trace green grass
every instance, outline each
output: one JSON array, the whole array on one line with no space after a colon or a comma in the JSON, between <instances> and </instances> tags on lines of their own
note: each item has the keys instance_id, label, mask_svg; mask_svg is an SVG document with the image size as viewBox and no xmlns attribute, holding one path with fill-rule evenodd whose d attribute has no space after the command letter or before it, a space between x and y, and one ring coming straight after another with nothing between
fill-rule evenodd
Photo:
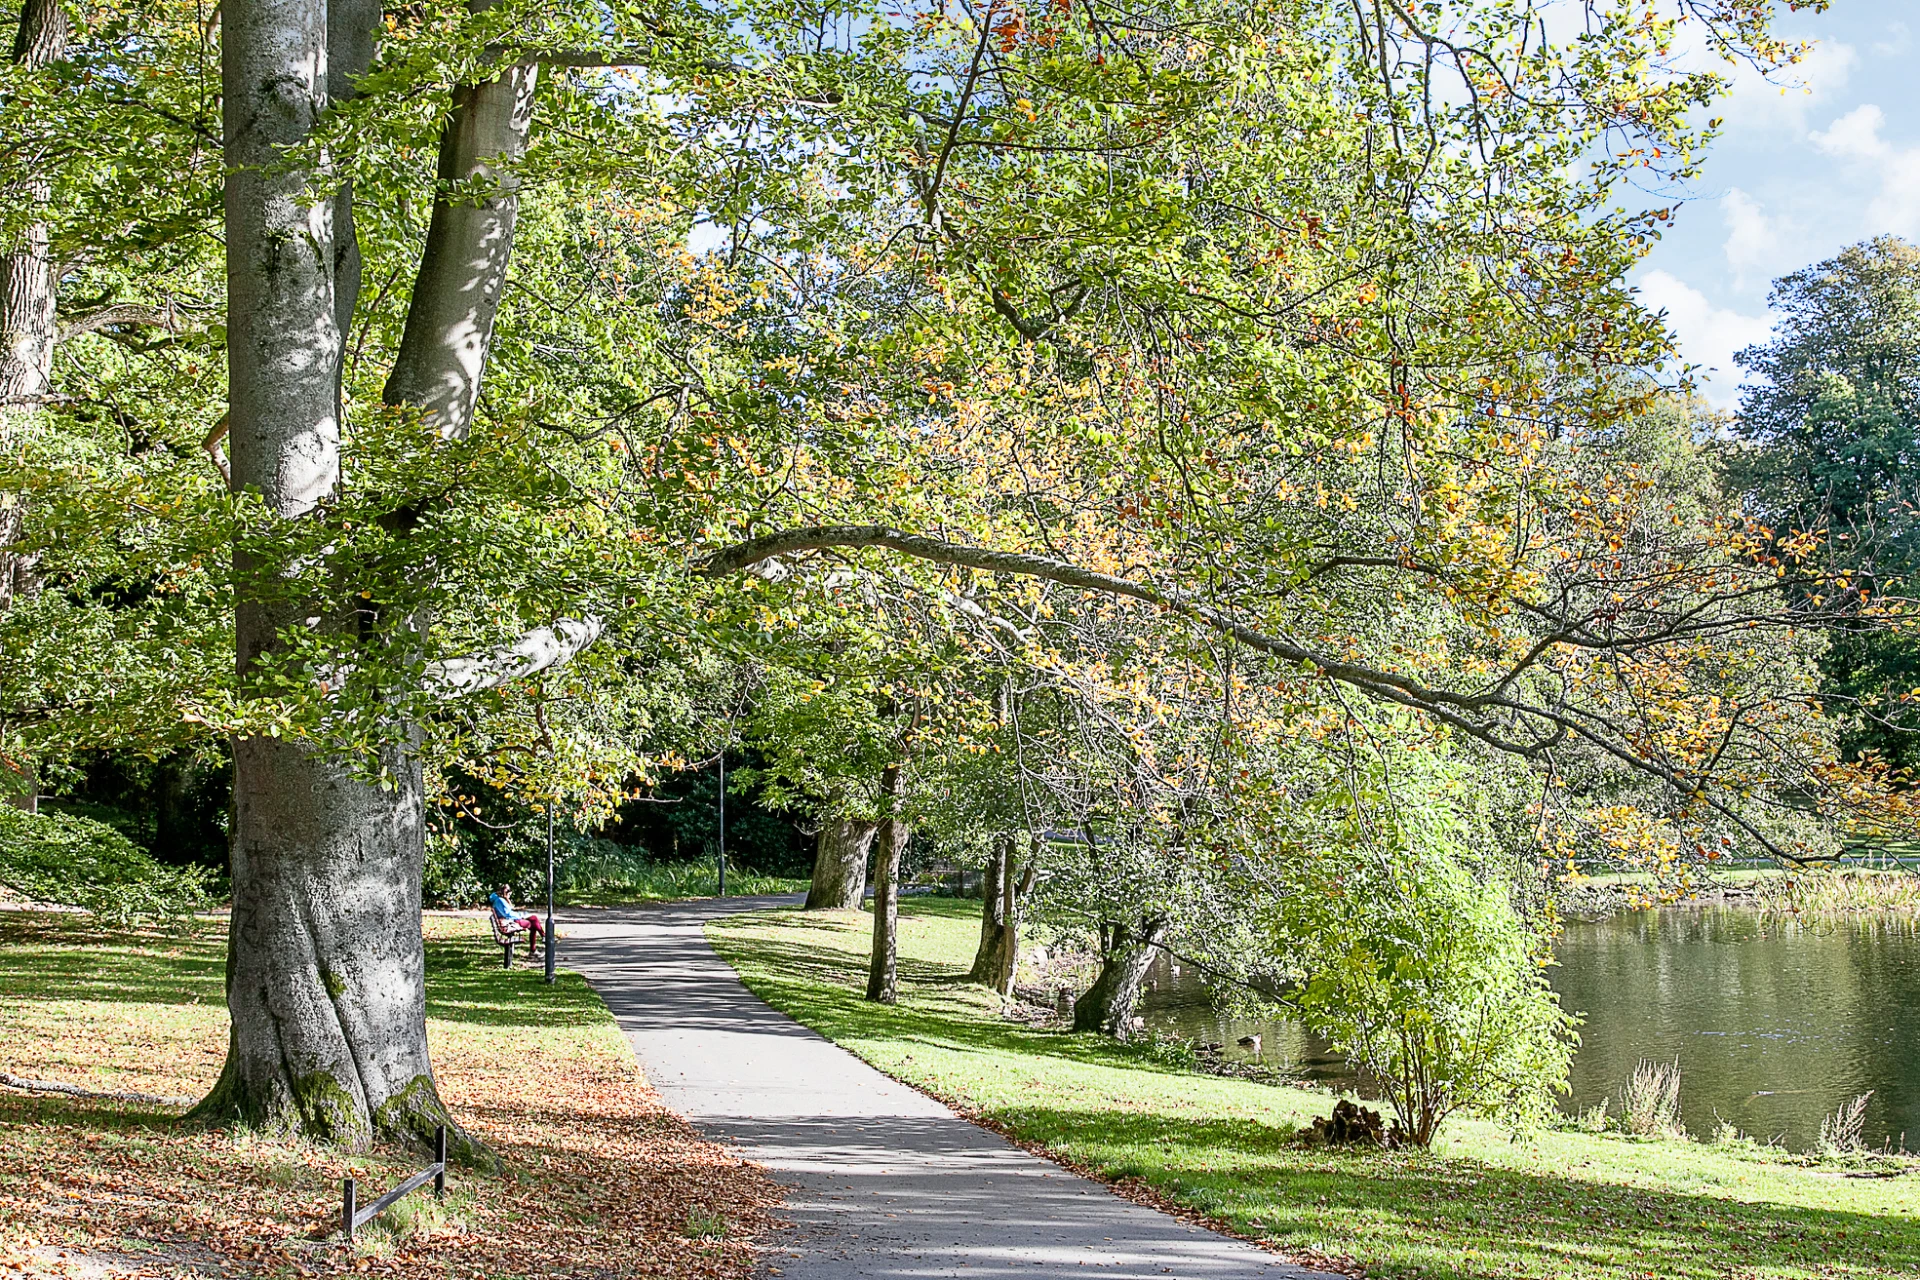
<instances>
[{"instance_id":1,"label":"green grass","mask_svg":"<svg viewBox=\"0 0 1920 1280\"><path fill-rule=\"evenodd\" d=\"M655 863L623 860L617 865L573 872L573 882L556 892L556 902L571 906L599 905L616 906L714 897L717 887L716 867L709 862ZM771 876L730 867L727 876L727 896L755 896L806 892L809 880Z\"/></svg>"},{"instance_id":2,"label":"green grass","mask_svg":"<svg viewBox=\"0 0 1920 1280\"><path fill-rule=\"evenodd\" d=\"M861 1000L870 917L862 913L768 912L713 922L708 935L755 993L889 1073L1110 1179L1134 1179L1283 1250L1359 1260L1370 1276L1438 1278L1514 1276L1584 1280L1771 1280L1920 1275L1920 1176L1866 1177L1747 1144L1725 1146L1567 1131L1515 1136L1488 1122L1456 1119L1431 1153L1334 1152L1294 1146L1295 1131L1332 1104L1329 1095L1196 1074L1158 1065L1140 1049L1090 1037L1029 1029L1000 1019L994 996L962 981L978 935L977 904L921 899L901 903L902 1001L893 1009Z\"/></svg>"}]
</instances>

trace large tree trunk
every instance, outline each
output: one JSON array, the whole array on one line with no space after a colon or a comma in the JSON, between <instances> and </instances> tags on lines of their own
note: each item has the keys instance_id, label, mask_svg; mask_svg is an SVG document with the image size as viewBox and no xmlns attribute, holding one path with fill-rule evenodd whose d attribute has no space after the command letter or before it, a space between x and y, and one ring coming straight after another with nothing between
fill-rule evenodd
<instances>
[{"instance_id":1,"label":"large tree trunk","mask_svg":"<svg viewBox=\"0 0 1920 1280\"><path fill-rule=\"evenodd\" d=\"M879 800L881 813L875 862L872 947L866 999L887 1004L896 1004L898 991L897 964L898 882L902 855L909 833L900 811L904 769L900 764L889 764L882 773Z\"/></svg>"},{"instance_id":2,"label":"large tree trunk","mask_svg":"<svg viewBox=\"0 0 1920 1280\"><path fill-rule=\"evenodd\" d=\"M861 820L836 819L822 821L818 837L813 875L804 909L856 909L864 898L869 857L878 831L878 824Z\"/></svg>"},{"instance_id":3,"label":"large tree trunk","mask_svg":"<svg viewBox=\"0 0 1920 1280\"><path fill-rule=\"evenodd\" d=\"M1037 861L1030 857L1024 869L1018 864L1016 838L1010 831L997 838L984 873L981 935L968 980L986 985L1003 996L1011 994L1018 955L1018 938L1024 900L1033 883Z\"/></svg>"},{"instance_id":4,"label":"large tree trunk","mask_svg":"<svg viewBox=\"0 0 1920 1280\"><path fill-rule=\"evenodd\" d=\"M1073 1030L1094 1031L1124 1039L1131 1028L1131 1021L1156 945L1165 933L1165 919L1150 918L1136 930L1118 922L1106 926L1102 968L1093 985L1074 1004Z\"/></svg>"},{"instance_id":5,"label":"large tree trunk","mask_svg":"<svg viewBox=\"0 0 1920 1280\"><path fill-rule=\"evenodd\" d=\"M20 423L40 411L40 404L50 387L56 332L56 286L48 226L37 222L28 225L20 239L0 253L0 450L10 450ZM23 0L11 54L14 63L32 70L47 67L65 56L68 26L60 0ZM10 549L25 534L24 509L17 494L0 493L0 611L35 589L33 559ZM0 781L5 801L30 812L37 811L37 784L32 767L15 765L16 778ZM30 185L30 197L40 203L50 198L50 183L41 178Z\"/></svg>"},{"instance_id":6,"label":"large tree trunk","mask_svg":"<svg viewBox=\"0 0 1920 1280\"><path fill-rule=\"evenodd\" d=\"M388 792L293 744L255 737L235 743L234 892L227 979L232 1026L228 1059L220 1081L198 1110L204 1119L231 1120L356 1147L378 1138L430 1139L435 1125L448 1124L458 1150L472 1151L438 1099L426 1044L420 886L422 864L421 773L417 761L397 753L385 760L396 786Z\"/></svg>"},{"instance_id":7,"label":"large tree trunk","mask_svg":"<svg viewBox=\"0 0 1920 1280\"><path fill-rule=\"evenodd\" d=\"M435 1088L426 1045L420 899L423 799L418 761L397 750L381 761L391 784L383 788L341 762L277 738L236 740L232 857L234 906L230 929L227 986L232 1023L228 1058L220 1080L192 1115L204 1123L238 1122L354 1147L382 1138L425 1140L436 1124L448 1124L456 1150L471 1156L476 1148L449 1118ZM334 218L338 202L304 198L315 175L284 166L284 151L305 141L329 99L329 18L324 0L233 0L223 12L223 109L228 171L226 186L230 457L233 486L256 489L276 516L299 520L327 497L338 482L341 337ZM237 660L242 673L275 645L279 630L315 606L276 600L265 590L242 596L237 608ZM348 0L358 22L377 23L378 8ZM240 563L241 578L273 568Z\"/></svg>"}]
</instances>

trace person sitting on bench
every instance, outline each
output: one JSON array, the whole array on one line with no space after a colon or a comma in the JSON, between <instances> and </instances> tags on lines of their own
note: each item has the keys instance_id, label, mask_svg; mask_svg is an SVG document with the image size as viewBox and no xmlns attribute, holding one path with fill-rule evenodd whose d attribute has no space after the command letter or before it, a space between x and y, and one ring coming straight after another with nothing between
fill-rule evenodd
<instances>
[{"instance_id":1,"label":"person sitting on bench","mask_svg":"<svg viewBox=\"0 0 1920 1280\"><path fill-rule=\"evenodd\" d=\"M489 904L496 918L507 928L528 931L528 955L530 959L536 955L535 939L544 932L542 920L535 914L519 915L511 903L508 886L502 884L489 897Z\"/></svg>"}]
</instances>

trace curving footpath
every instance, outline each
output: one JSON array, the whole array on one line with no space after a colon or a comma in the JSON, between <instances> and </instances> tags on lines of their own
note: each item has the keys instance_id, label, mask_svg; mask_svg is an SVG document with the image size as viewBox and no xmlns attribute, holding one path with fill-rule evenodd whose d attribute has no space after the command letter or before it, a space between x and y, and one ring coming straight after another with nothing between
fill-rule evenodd
<instances>
[{"instance_id":1,"label":"curving footpath","mask_svg":"<svg viewBox=\"0 0 1920 1280\"><path fill-rule=\"evenodd\" d=\"M1137 1204L1014 1147L777 1012L747 990L705 941L703 924L718 916L798 901L784 898L748 898L647 909L566 913L563 953L605 999L652 1082L670 1106L710 1136L735 1143L742 1154L765 1165L788 1192L785 1214L795 1225L768 1241L769 1271L789 1280L918 1280L925 1277L1100 1277L1205 1280L1337 1280Z\"/></svg>"}]
</instances>

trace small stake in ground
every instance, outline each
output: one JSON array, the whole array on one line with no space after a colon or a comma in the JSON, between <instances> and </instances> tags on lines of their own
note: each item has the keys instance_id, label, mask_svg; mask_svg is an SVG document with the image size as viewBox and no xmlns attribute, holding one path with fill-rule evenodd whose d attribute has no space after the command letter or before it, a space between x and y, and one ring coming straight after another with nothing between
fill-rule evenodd
<instances>
[{"instance_id":1,"label":"small stake in ground","mask_svg":"<svg viewBox=\"0 0 1920 1280\"><path fill-rule=\"evenodd\" d=\"M434 1143L435 1162L408 1178L399 1185L362 1210L357 1207L357 1183L353 1177L344 1177L341 1224L345 1238L352 1242L358 1229L411 1192L432 1180L437 1198L444 1198L446 1186L446 1131L444 1126L436 1126Z\"/></svg>"}]
</instances>

